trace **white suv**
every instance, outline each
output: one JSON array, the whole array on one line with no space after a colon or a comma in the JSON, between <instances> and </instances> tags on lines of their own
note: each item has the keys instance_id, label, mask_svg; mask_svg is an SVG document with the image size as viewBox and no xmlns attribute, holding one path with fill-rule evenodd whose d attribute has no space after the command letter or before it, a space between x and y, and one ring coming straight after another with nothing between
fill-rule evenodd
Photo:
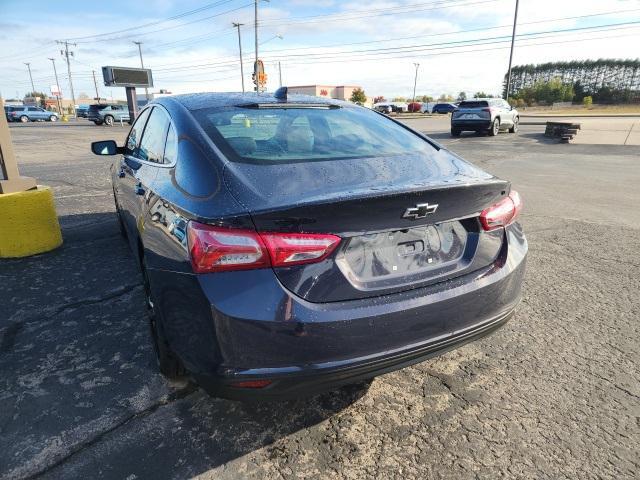
<instances>
[{"instance_id":1,"label":"white suv","mask_svg":"<svg viewBox=\"0 0 640 480\"><path fill-rule=\"evenodd\" d=\"M474 131L478 132L485 131L494 136L498 134L500 130L507 130L511 133L518 132L519 114L517 110L509 105L505 100L497 98L479 98L461 102L456 110L452 113L451 120L451 136L459 136L462 131Z\"/></svg>"}]
</instances>

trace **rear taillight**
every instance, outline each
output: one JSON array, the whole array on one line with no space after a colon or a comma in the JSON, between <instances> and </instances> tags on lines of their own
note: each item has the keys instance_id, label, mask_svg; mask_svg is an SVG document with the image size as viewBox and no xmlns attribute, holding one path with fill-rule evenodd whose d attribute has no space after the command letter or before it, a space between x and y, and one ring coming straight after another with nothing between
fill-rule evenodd
<instances>
[{"instance_id":1,"label":"rear taillight","mask_svg":"<svg viewBox=\"0 0 640 480\"><path fill-rule=\"evenodd\" d=\"M277 233L260 233L261 236L269 252L271 260L273 266L284 266L295 265L323 260L336 248L341 239L335 235L317 234Z\"/></svg>"},{"instance_id":2,"label":"rear taillight","mask_svg":"<svg viewBox=\"0 0 640 480\"><path fill-rule=\"evenodd\" d=\"M522 209L522 201L520 195L515 191L511 191L507 197L490 207L482 211L479 218L484 230L487 231L506 226L514 222Z\"/></svg>"},{"instance_id":3,"label":"rear taillight","mask_svg":"<svg viewBox=\"0 0 640 480\"><path fill-rule=\"evenodd\" d=\"M270 266L277 267L297 265L321 261L334 251L341 239L335 235L290 233L259 233L255 231L212 226L192 221L188 224L189 250L193 269L197 273L266 268Z\"/></svg>"}]
</instances>

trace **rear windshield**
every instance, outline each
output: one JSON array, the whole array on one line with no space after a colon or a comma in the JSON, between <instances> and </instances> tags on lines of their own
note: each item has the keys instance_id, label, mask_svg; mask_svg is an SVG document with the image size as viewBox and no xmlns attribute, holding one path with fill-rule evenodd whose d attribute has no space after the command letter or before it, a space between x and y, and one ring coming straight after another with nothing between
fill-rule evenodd
<instances>
[{"instance_id":1,"label":"rear windshield","mask_svg":"<svg viewBox=\"0 0 640 480\"><path fill-rule=\"evenodd\" d=\"M193 111L196 118L206 132L231 160L253 163L277 163L389 156L430 151L434 148L428 142L387 118L364 108L322 108L300 107L293 108L263 107L259 108L239 107L231 107L223 109L204 109Z\"/></svg>"},{"instance_id":2,"label":"rear windshield","mask_svg":"<svg viewBox=\"0 0 640 480\"><path fill-rule=\"evenodd\" d=\"M110 105L106 105L100 104L101 105L95 104L97 105L91 105L87 108L90 110L101 110L109 106Z\"/></svg>"},{"instance_id":3,"label":"rear windshield","mask_svg":"<svg viewBox=\"0 0 640 480\"><path fill-rule=\"evenodd\" d=\"M468 108L481 108L488 107L488 102L486 101L464 101L459 104L459 108L461 109Z\"/></svg>"}]
</instances>

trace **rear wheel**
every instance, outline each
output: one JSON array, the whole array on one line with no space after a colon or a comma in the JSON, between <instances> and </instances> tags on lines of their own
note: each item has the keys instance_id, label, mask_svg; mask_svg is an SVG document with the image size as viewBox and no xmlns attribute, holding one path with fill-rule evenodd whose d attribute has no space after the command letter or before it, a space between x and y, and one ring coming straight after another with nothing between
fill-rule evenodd
<instances>
[{"instance_id":1,"label":"rear wheel","mask_svg":"<svg viewBox=\"0 0 640 480\"><path fill-rule=\"evenodd\" d=\"M491 125L490 129L489 130L489 134L490 136L494 136L498 135L500 127L500 122L498 118L496 118Z\"/></svg>"},{"instance_id":2,"label":"rear wheel","mask_svg":"<svg viewBox=\"0 0 640 480\"><path fill-rule=\"evenodd\" d=\"M144 257L142 256L141 265L143 276L145 295L149 318L149 325L158 367L162 375L171 380L177 380L185 378L188 373L179 358L173 353L166 338L157 304L154 300L150 288L149 281Z\"/></svg>"},{"instance_id":3,"label":"rear wheel","mask_svg":"<svg viewBox=\"0 0 640 480\"><path fill-rule=\"evenodd\" d=\"M104 119L104 123L109 126L113 126L114 122L114 117L110 115L106 115Z\"/></svg>"},{"instance_id":4,"label":"rear wheel","mask_svg":"<svg viewBox=\"0 0 640 480\"><path fill-rule=\"evenodd\" d=\"M509 133L517 133L519 125L519 117L515 117L513 125L510 129L509 127Z\"/></svg>"},{"instance_id":5,"label":"rear wheel","mask_svg":"<svg viewBox=\"0 0 640 480\"><path fill-rule=\"evenodd\" d=\"M453 128L452 126L451 131L451 136L455 137L459 137L461 133L461 130L457 128Z\"/></svg>"},{"instance_id":6,"label":"rear wheel","mask_svg":"<svg viewBox=\"0 0 640 480\"><path fill-rule=\"evenodd\" d=\"M20 118L20 121L23 123L27 123L29 120L28 116L24 115L23 114Z\"/></svg>"}]
</instances>

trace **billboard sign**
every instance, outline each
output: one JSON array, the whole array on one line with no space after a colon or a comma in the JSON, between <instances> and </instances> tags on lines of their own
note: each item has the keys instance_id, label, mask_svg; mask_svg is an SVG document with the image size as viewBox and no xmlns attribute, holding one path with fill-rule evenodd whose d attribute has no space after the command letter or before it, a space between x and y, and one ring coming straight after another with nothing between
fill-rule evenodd
<instances>
[{"instance_id":1,"label":"billboard sign","mask_svg":"<svg viewBox=\"0 0 640 480\"><path fill-rule=\"evenodd\" d=\"M122 67L108 66L103 66L102 69L104 84L106 86L133 87L153 87L152 73L150 69Z\"/></svg>"},{"instance_id":2,"label":"billboard sign","mask_svg":"<svg viewBox=\"0 0 640 480\"><path fill-rule=\"evenodd\" d=\"M56 97L60 97L62 96L61 91L58 85L51 85L50 87L51 95Z\"/></svg>"}]
</instances>

